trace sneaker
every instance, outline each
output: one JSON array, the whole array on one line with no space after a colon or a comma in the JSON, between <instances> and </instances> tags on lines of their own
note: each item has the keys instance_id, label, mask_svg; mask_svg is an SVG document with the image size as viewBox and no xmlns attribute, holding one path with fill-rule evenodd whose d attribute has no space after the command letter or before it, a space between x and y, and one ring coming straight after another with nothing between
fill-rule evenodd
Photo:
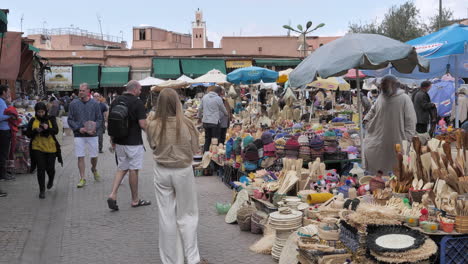
<instances>
[{"instance_id":1,"label":"sneaker","mask_svg":"<svg viewBox=\"0 0 468 264\"><path fill-rule=\"evenodd\" d=\"M84 179L80 179L79 184L78 182L77 188L81 188L85 186L86 184L86 180Z\"/></svg>"},{"instance_id":2,"label":"sneaker","mask_svg":"<svg viewBox=\"0 0 468 264\"><path fill-rule=\"evenodd\" d=\"M47 189L51 189L53 186L53 182L52 181L48 181L47 188Z\"/></svg>"},{"instance_id":3,"label":"sneaker","mask_svg":"<svg viewBox=\"0 0 468 264\"><path fill-rule=\"evenodd\" d=\"M101 178L100 175L97 170L93 172L94 178L96 182L100 182Z\"/></svg>"},{"instance_id":4,"label":"sneaker","mask_svg":"<svg viewBox=\"0 0 468 264\"><path fill-rule=\"evenodd\" d=\"M209 264L209 263L206 259L202 258L200 262L197 264Z\"/></svg>"},{"instance_id":5,"label":"sneaker","mask_svg":"<svg viewBox=\"0 0 468 264\"><path fill-rule=\"evenodd\" d=\"M45 192L43 191L41 191L39 195L40 200L41 199L45 199Z\"/></svg>"},{"instance_id":6,"label":"sneaker","mask_svg":"<svg viewBox=\"0 0 468 264\"><path fill-rule=\"evenodd\" d=\"M7 193L1 190L0 191L0 197L6 197L7 195Z\"/></svg>"}]
</instances>

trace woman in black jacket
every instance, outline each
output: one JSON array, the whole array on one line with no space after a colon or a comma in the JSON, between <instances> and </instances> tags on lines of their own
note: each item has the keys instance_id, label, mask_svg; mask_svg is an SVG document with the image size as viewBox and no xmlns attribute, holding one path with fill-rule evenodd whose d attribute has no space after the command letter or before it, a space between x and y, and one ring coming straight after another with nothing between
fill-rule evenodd
<instances>
[{"instance_id":1,"label":"woman in black jacket","mask_svg":"<svg viewBox=\"0 0 468 264\"><path fill-rule=\"evenodd\" d=\"M58 157L61 163L60 147L55 137L58 132L58 126L55 117L47 115L47 106L42 102L40 102L35 105L35 116L29 121L26 133L29 138L31 138L30 148L31 156L31 162L37 165L37 178L40 192L39 195L40 200L45 198L45 174L47 171L48 177L47 189L51 189L53 185L55 173L55 159Z\"/></svg>"}]
</instances>

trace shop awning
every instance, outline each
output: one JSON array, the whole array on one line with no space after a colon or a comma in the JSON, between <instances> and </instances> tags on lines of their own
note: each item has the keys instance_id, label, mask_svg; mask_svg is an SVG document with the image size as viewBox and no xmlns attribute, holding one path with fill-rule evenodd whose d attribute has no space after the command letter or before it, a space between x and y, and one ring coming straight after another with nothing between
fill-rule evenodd
<instances>
[{"instance_id":1,"label":"shop awning","mask_svg":"<svg viewBox=\"0 0 468 264\"><path fill-rule=\"evenodd\" d=\"M153 61L153 77L165 79L174 79L178 78L181 74L180 67L180 61L179 59L171 58L154 58Z\"/></svg>"},{"instance_id":2,"label":"shop awning","mask_svg":"<svg viewBox=\"0 0 468 264\"><path fill-rule=\"evenodd\" d=\"M73 74L72 78L73 82L73 87L74 89L78 89L81 83L86 83L90 86L88 87L92 89L98 88L99 84L99 64L77 64L73 65Z\"/></svg>"},{"instance_id":3,"label":"shop awning","mask_svg":"<svg viewBox=\"0 0 468 264\"><path fill-rule=\"evenodd\" d=\"M40 52L40 49L36 47L32 46L34 45L28 44L28 49L34 52Z\"/></svg>"},{"instance_id":4,"label":"shop awning","mask_svg":"<svg viewBox=\"0 0 468 264\"><path fill-rule=\"evenodd\" d=\"M226 61L226 68L241 68L248 67L252 66L252 61L250 60L234 60L230 61Z\"/></svg>"},{"instance_id":5,"label":"shop awning","mask_svg":"<svg viewBox=\"0 0 468 264\"><path fill-rule=\"evenodd\" d=\"M129 74L130 68L128 67L102 67L101 69L101 73L100 86L103 87L122 87L129 82Z\"/></svg>"},{"instance_id":6,"label":"shop awning","mask_svg":"<svg viewBox=\"0 0 468 264\"><path fill-rule=\"evenodd\" d=\"M302 61L299 59L255 59L255 63L256 65L261 67L266 66L297 66Z\"/></svg>"},{"instance_id":7,"label":"shop awning","mask_svg":"<svg viewBox=\"0 0 468 264\"><path fill-rule=\"evenodd\" d=\"M221 71L224 74L226 74L226 68L225 61L221 59L181 59L181 62L183 73L184 74L192 78L196 78L201 76L214 69Z\"/></svg>"}]
</instances>

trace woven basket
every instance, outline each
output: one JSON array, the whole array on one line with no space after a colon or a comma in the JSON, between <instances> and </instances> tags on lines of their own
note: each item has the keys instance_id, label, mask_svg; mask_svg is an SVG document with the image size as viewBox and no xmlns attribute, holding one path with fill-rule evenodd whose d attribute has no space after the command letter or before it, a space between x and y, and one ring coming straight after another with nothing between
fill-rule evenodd
<instances>
[{"instance_id":1,"label":"woven basket","mask_svg":"<svg viewBox=\"0 0 468 264\"><path fill-rule=\"evenodd\" d=\"M247 203L239 209L237 213L237 221L239 225L240 230L243 231L250 231L251 229L251 220L252 214L253 214L257 211L255 207L251 206L250 203Z\"/></svg>"},{"instance_id":2,"label":"woven basket","mask_svg":"<svg viewBox=\"0 0 468 264\"><path fill-rule=\"evenodd\" d=\"M256 211L256 212L252 214L251 221L251 233L255 234L259 234L263 233L264 228L268 220L268 214L262 211Z\"/></svg>"},{"instance_id":3,"label":"woven basket","mask_svg":"<svg viewBox=\"0 0 468 264\"><path fill-rule=\"evenodd\" d=\"M319 228L319 230L318 234L320 238L320 239L330 241L335 241L339 240L339 230L325 230L321 228Z\"/></svg>"},{"instance_id":4,"label":"woven basket","mask_svg":"<svg viewBox=\"0 0 468 264\"><path fill-rule=\"evenodd\" d=\"M430 189L426 190L411 190L410 188L408 195L411 202L412 203L416 202L421 204L423 195L429 191L430 191Z\"/></svg>"}]
</instances>

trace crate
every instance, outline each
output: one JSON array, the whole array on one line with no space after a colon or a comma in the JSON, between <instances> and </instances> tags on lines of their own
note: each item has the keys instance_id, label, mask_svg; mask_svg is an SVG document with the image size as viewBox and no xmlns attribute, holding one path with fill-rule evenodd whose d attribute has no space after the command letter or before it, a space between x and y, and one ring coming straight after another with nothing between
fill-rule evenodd
<instances>
[{"instance_id":1,"label":"crate","mask_svg":"<svg viewBox=\"0 0 468 264\"><path fill-rule=\"evenodd\" d=\"M440 243L440 264L457 264L468 263L468 236L444 236Z\"/></svg>"}]
</instances>

